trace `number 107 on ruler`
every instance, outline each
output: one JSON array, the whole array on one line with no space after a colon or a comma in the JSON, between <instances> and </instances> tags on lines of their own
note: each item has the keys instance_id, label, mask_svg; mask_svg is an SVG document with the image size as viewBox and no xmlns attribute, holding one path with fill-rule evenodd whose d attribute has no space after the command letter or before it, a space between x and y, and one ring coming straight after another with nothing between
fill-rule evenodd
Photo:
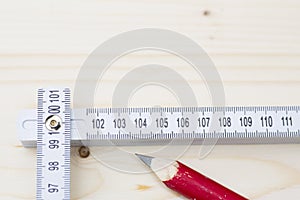
<instances>
[{"instance_id":1,"label":"number 107 on ruler","mask_svg":"<svg viewBox=\"0 0 300 200\"><path fill-rule=\"evenodd\" d=\"M163 108L92 108L77 110L73 111L78 118L85 123L84 128L78 132L87 133L86 139L83 134L82 139L98 141L105 140L137 140L142 137L147 139L147 141L163 139L181 139L185 138L198 140L202 140L206 138L219 138L218 143L285 143L298 143L300 140L300 106L257 106L255 107L195 107Z\"/></svg>"}]
</instances>

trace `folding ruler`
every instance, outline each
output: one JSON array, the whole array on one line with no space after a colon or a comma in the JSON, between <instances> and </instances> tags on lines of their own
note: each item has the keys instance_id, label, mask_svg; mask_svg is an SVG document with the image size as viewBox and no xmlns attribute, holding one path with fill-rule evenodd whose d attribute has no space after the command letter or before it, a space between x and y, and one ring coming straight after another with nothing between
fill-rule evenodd
<instances>
[{"instance_id":1,"label":"folding ruler","mask_svg":"<svg viewBox=\"0 0 300 200\"><path fill-rule=\"evenodd\" d=\"M38 94L38 106L37 113L33 110L26 110L22 112L18 121L19 137L25 147L37 147L37 199L70 199L70 145L80 145L84 144L95 145L138 145L167 144L171 141L184 141L189 140L195 143L201 143L205 140L213 140L217 143L242 144L247 143L300 143L300 106L267 106L245 107L193 107L139 108L100 108L70 109L70 89L39 89Z\"/></svg>"}]
</instances>

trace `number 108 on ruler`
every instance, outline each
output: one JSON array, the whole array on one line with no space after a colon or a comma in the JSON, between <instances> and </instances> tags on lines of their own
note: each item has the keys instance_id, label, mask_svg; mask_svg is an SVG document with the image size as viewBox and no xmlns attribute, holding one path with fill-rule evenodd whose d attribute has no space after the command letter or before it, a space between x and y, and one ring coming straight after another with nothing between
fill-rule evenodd
<instances>
[{"instance_id":1,"label":"number 108 on ruler","mask_svg":"<svg viewBox=\"0 0 300 200\"><path fill-rule=\"evenodd\" d=\"M18 122L20 139L25 147L32 147L37 146L37 189L36 198L40 200L45 199L66 200L70 199L70 144L77 145L86 142L93 145L109 145L113 144L128 145L158 144L162 141L192 139L195 143L200 142L207 138L217 138L219 143L300 143L300 106L267 106L245 107L196 107L142 108L96 108L74 109L71 113L70 104L70 89L38 89L38 98L37 119L31 110L24 112Z\"/></svg>"},{"instance_id":2,"label":"number 108 on ruler","mask_svg":"<svg viewBox=\"0 0 300 200\"><path fill-rule=\"evenodd\" d=\"M88 140L114 140L122 140L138 138L142 136L148 140L186 138L192 139L219 138L219 143L235 143L235 141L239 141L243 143L265 143L272 142L277 143L288 142L295 143L300 141L300 106L257 106L255 107L195 107L161 108L91 108L74 111L78 115L74 116L85 122L84 128L82 132L87 133L86 138L81 138Z\"/></svg>"}]
</instances>

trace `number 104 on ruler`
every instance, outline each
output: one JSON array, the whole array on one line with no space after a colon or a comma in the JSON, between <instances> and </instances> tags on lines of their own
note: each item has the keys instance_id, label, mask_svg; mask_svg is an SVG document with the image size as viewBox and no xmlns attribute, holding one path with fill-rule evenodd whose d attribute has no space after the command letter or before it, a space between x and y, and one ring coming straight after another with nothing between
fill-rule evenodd
<instances>
[{"instance_id":1,"label":"number 104 on ruler","mask_svg":"<svg viewBox=\"0 0 300 200\"><path fill-rule=\"evenodd\" d=\"M170 140L180 141L191 138L196 144L206 139L216 139L217 143L235 144L252 143L300 143L300 106L267 106L245 107L193 107L139 108L98 108L70 109L70 89L64 89L39 89L38 94L38 110L27 110L22 112L18 121L19 137L25 147L37 147L37 199L70 199L70 145L79 145L83 144L100 145L147 145L168 144Z\"/></svg>"},{"instance_id":2,"label":"number 104 on ruler","mask_svg":"<svg viewBox=\"0 0 300 200\"><path fill-rule=\"evenodd\" d=\"M64 136L71 137L72 145L90 144L95 145L141 145L165 143L174 140L192 139L196 143L201 143L205 139L217 139L218 143L234 144L239 143L300 143L300 106L266 106L244 107L216 107L142 108L90 108L70 110L68 106L70 97L65 97L70 92L48 93L42 89L39 96L38 121L34 110L28 110L23 112L18 122L19 130L19 137L25 147L35 147L38 141L43 143L47 139L52 138L50 146L55 148L57 140ZM55 126L60 120L64 120L66 126L62 126L56 130L49 125ZM40 134L38 139L36 129L37 123L39 128L38 132L48 132L46 136ZM60 133L65 132L71 132L71 136ZM58 97L68 99L58 101ZM68 108L68 112L63 110ZM67 123L71 122L70 127Z\"/></svg>"}]
</instances>

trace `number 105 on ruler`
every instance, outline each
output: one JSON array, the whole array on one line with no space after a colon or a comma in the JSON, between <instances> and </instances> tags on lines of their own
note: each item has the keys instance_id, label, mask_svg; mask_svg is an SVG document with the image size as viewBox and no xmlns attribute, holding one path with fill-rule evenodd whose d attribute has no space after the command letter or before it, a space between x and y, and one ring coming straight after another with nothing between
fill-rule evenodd
<instances>
[{"instance_id":1,"label":"number 105 on ruler","mask_svg":"<svg viewBox=\"0 0 300 200\"><path fill-rule=\"evenodd\" d=\"M296 106L259 106L257 107L195 107L185 108L186 107L175 108L90 108L83 110L78 110L76 116L86 123L85 130L79 130L88 133L88 140L111 139L115 138L119 139L126 138L121 136L129 135L134 136L144 135L150 140L152 136L164 138L173 138L177 135L184 135L189 138L196 138L218 137L227 139L234 138L243 138L247 139L252 138L300 138L300 107Z\"/></svg>"},{"instance_id":2,"label":"number 105 on ruler","mask_svg":"<svg viewBox=\"0 0 300 200\"><path fill-rule=\"evenodd\" d=\"M255 107L200 107L158 108L95 108L75 109L71 111L72 122L72 128L71 139L73 145L79 145L83 142L93 141L92 145L109 145L113 143L104 141L111 140L118 141L114 144L126 145L157 144L160 140L175 139L182 139L186 138L201 142L206 138L218 138L218 143L227 143L231 144L240 143L300 143L300 106L257 106ZM51 91L50 93L43 92L39 96L40 100L38 112L39 117L38 132L44 133L39 135L38 142L43 145L48 142L55 150L57 146L68 143L61 143L62 137L71 137L67 134L60 134L65 131L69 132L70 127L66 121L64 122L65 126L55 129L55 122L61 120L70 120L70 114L64 111L69 103L65 106L66 101L62 100L58 101L58 97L63 99L69 93ZM37 143L35 125L37 122L35 115L32 111L26 111L19 120L18 124L19 128L19 136L22 142L25 147L34 147ZM147 143L141 143L143 139L147 138ZM39 147L40 151L43 147Z\"/></svg>"},{"instance_id":3,"label":"number 105 on ruler","mask_svg":"<svg viewBox=\"0 0 300 200\"><path fill-rule=\"evenodd\" d=\"M152 108L137 108L131 110L129 115L131 115L129 122L124 118L120 118L118 117L109 119L108 115L111 113L117 113L120 115L120 109L112 109L109 111L104 111L101 109L98 111L90 111L94 109L89 109L87 116L93 116L93 113L98 112L100 117L90 119L90 125L92 129L105 129L109 126L112 130L125 129L128 124L133 124L136 129L146 128L154 125L157 128L164 128L166 129L172 126L179 128L187 128L191 126L191 124L197 124L197 128L206 128L210 127L213 120L212 114L218 112L218 108L206 109L206 112L201 111L201 108L191 108L193 113L187 112L182 112L181 108L169 108L168 111L164 110L165 117L158 117L154 119L151 115L155 110L150 111ZM293 127L296 121L300 122L300 119L298 113L298 108L294 110L292 109L286 111L287 107L269 107L262 110L262 107L241 107L237 109L233 107L219 108L220 109L226 109L223 115L214 119L218 121L218 127L238 130L243 130L244 127L249 128L253 127L253 130L265 130L264 128L277 128L279 127L284 128ZM139 113L139 117L133 117ZM161 112L161 110L156 110L157 112ZM188 116L184 117L186 113ZM179 118L178 115L182 115ZM298 129L300 126L297 126Z\"/></svg>"}]
</instances>

